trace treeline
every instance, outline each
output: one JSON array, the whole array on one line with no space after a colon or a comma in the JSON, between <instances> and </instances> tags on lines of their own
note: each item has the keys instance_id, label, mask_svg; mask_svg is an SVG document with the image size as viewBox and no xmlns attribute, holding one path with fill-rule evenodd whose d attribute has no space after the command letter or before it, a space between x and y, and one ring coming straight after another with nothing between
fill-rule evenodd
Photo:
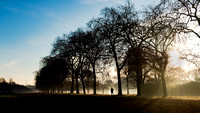
<instances>
[{"instance_id":1,"label":"treeline","mask_svg":"<svg viewBox=\"0 0 200 113\"><path fill-rule=\"evenodd\" d=\"M27 92L31 92L32 90L26 87L15 83L11 77L8 82L3 78L0 78L0 95L3 94L11 94L18 93Z\"/></svg>"},{"instance_id":2,"label":"treeline","mask_svg":"<svg viewBox=\"0 0 200 113\"><path fill-rule=\"evenodd\" d=\"M190 16L183 13L185 6L183 2L189 2L179 0L172 3L167 0L162 0L157 6L150 6L142 11L136 11L133 4L128 0L125 5L121 5L114 7L106 7L101 12L101 16L93 19L87 23L87 28L79 28L75 31L57 38L53 45L53 47L50 55L41 60L41 64L42 66L40 70L36 72L36 87L40 90L50 92L61 91L62 93L64 87L64 83L70 85L70 93L74 93L74 89L78 94L80 85L83 89L84 94L86 94L86 89L93 87L93 94L97 94L97 83L103 80L102 84L110 83L103 78L108 78L112 81L105 70L110 66L115 66L117 74L117 83L118 95L122 95L122 82L121 78L127 78L127 88L129 88L129 78L134 79L137 87L137 95L141 96L143 91L142 88L144 85L151 84L162 86L162 92L165 97L167 96L167 90L165 76L169 57L168 53L174 42L179 34L194 32L193 30L189 29L187 25L189 20L185 22L182 16ZM199 8L199 2L194 0L195 7ZM185 4L189 7L191 5ZM110 84L106 85L110 87Z\"/></svg>"}]
</instances>

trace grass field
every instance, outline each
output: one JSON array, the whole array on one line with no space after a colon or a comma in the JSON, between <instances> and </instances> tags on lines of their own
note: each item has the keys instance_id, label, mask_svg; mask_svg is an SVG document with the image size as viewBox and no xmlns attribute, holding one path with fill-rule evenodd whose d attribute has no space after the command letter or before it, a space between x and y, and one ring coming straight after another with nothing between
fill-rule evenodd
<instances>
[{"instance_id":1,"label":"grass field","mask_svg":"<svg viewBox=\"0 0 200 113\"><path fill-rule=\"evenodd\" d=\"M135 113L139 112L154 113L185 113L192 112L190 113L200 112L200 100L198 97L192 98L194 97L187 98L189 97L170 97L166 98L156 97L139 97L132 95L117 96L103 95L82 95L60 94L46 94L37 93L33 94L28 94L6 95L1 95L0 98L0 109L2 110L19 112L24 111L34 112L39 111L44 111L45 113L54 111L57 113L63 112L68 113Z\"/></svg>"}]
</instances>

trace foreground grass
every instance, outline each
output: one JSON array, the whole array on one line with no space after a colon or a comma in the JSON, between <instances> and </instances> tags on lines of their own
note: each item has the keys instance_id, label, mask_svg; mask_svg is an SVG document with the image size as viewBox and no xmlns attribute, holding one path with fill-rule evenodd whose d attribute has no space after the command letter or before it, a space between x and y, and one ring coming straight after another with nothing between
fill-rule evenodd
<instances>
[{"instance_id":1,"label":"foreground grass","mask_svg":"<svg viewBox=\"0 0 200 113\"><path fill-rule=\"evenodd\" d=\"M31 111L29 112L39 111L43 111L47 112L52 111L56 111L56 113L60 112L77 113L81 112L84 113L135 113L139 112L162 113L175 113L200 112L200 100L197 96L196 98L198 99L193 98L189 98L183 97L185 98L173 97L164 98L158 97L138 97L133 95L127 96L121 96L99 95L82 95L60 94L49 94L38 93L34 94L28 94L6 95L1 95L0 98L0 107L1 109L5 109L6 111L13 110L17 112L25 110L25 109Z\"/></svg>"}]
</instances>

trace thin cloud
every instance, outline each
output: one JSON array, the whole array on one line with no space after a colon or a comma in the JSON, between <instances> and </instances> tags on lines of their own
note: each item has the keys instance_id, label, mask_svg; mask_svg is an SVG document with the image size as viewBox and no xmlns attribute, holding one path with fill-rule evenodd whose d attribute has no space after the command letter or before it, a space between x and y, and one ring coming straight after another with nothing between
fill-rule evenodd
<instances>
[{"instance_id":1,"label":"thin cloud","mask_svg":"<svg viewBox=\"0 0 200 113\"><path fill-rule=\"evenodd\" d=\"M24 10L18 8L10 7L6 7L8 6L4 7L3 8L12 12L18 13L26 15L33 17L37 17L37 13L32 11Z\"/></svg>"},{"instance_id":2,"label":"thin cloud","mask_svg":"<svg viewBox=\"0 0 200 113\"><path fill-rule=\"evenodd\" d=\"M9 67L17 65L19 61L18 59L15 59L10 61L6 64L4 64L4 67Z\"/></svg>"}]
</instances>

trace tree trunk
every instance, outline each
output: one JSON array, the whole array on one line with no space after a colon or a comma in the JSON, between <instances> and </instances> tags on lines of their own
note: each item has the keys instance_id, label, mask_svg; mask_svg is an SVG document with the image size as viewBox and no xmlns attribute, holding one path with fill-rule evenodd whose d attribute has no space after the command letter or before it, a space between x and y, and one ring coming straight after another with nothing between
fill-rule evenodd
<instances>
[{"instance_id":1,"label":"tree trunk","mask_svg":"<svg viewBox=\"0 0 200 113\"><path fill-rule=\"evenodd\" d=\"M121 82L120 71L119 67L117 67L117 71L118 83L118 95L122 95L122 91Z\"/></svg>"},{"instance_id":2,"label":"tree trunk","mask_svg":"<svg viewBox=\"0 0 200 113\"><path fill-rule=\"evenodd\" d=\"M82 86L84 94L86 94L85 87L85 85L84 80L82 75L81 78Z\"/></svg>"},{"instance_id":3,"label":"tree trunk","mask_svg":"<svg viewBox=\"0 0 200 113\"><path fill-rule=\"evenodd\" d=\"M129 72L127 76L126 75L127 87L127 94L129 94L129 85L128 78Z\"/></svg>"},{"instance_id":4,"label":"tree trunk","mask_svg":"<svg viewBox=\"0 0 200 113\"><path fill-rule=\"evenodd\" d=\"M156 70L155 71L154 75L156 83L158 84L158 80Z\"/></svg>"},{"instance_id":5,"label":"tree trunk","mask_svg":"<svg viewBox=\"0 0 200 113\"><path fill-rule=\"evenodd\" d=\"M142 68L140 64L137 64L136 69L137 67L136 71L137 79L137 96L141 96L142 94L141 90L142 80Z\"/></svg>"},{"instance_id":6,"label":"tree trunk","mask_svg":"<svg viewBox=\"0 0 200 113\"><path fill-rule=\"evenodd\" d=\"M163 91L163 97L167 97L167 91L165 79L164 72L165 71L161 72L161 78Z\"/></svg>"},{"instance_id":7,"label":"tree trunk","mask_svg":"<svg viewBox=\"0 0 200 113\"><path fill-rule=\"evenodd\" d=\"M72 78L71 87L71 93L73 93L74 89L74 74L72 74Z\"/></svg>"},{"instance_id":8,"label":"tree trunk","mask_svg":"<svg viewBox=\"0 0 200 113\"><path fill-rule=\"evenodd\" d=\"M87 79L86 78L85 82L84 82L87 90L87 94L89 94L89 80Z\"/></svg>"},{"instance_id":9,"label":"tree trunk","mask_svg":"<svg viewBox=\"0 0 200 113\"><path fill-rule=\"evenodd\" d=\"M96 78L95 65L92 65L93 71L94 83L94 87L93 85L94 91L93 89L94 92L92 93L96 94Z\"/></svg>"},{"instance_id":10,"label":"tree trunk","mask_svg":"<svg viewBox=\"0 0 200 113\"><path fill-rule=\"evenodd\" d=\"M113 52L114 57L117 70L118 86L118 95L122 95L122 90L121 81L120 70L117 57L116 52L114 49Z\"/></svg>"},{"instance_id":11,"label":"tree trunk","mask_svg":"<svg viewBox=\"0 0 200 113\"><path fill-rule=\"evenodd\" d=\"M79 90L78 77L78 73L75 74L76 86L76 93L79 94Z\"/></svg>"}]
</instances>

